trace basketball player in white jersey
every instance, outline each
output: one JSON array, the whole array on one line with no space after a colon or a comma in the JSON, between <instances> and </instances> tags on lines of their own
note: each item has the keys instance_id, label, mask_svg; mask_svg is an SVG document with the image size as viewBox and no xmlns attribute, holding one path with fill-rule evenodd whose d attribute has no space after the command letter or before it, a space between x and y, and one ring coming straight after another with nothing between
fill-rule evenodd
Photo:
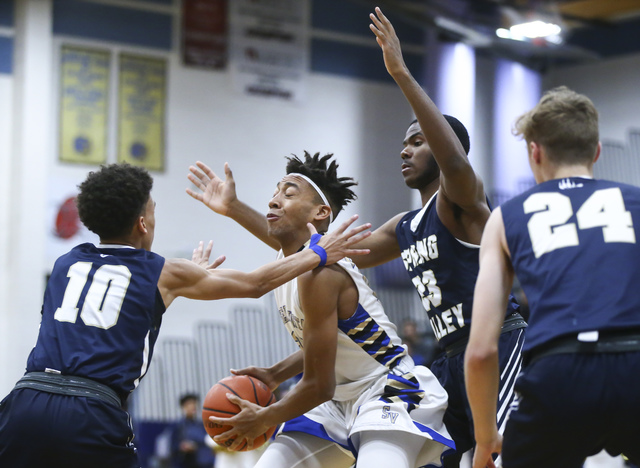
<instances>
[{"instance_id":1,"label":"basketball player in white jersey","mask_svg":"<svg viewBox=\"0 0 640 468\"><path fill-rule=\"evenodd\" d=\"M275 293L281 319L302 350L268 369L246 369L240 372L260 378L273 389L285 380L303 372L301 381L278 402L264 408L231 395L229 400L243 408L239 414L229 419L209 418L214 422L233 426L230 430L216 437L219 442L235 437L229 448L234 449L249 444L272 426L284 423L279 434L257 463L258 468L291 467L351 467L355 461L357 467L383 467L412 468L427 465L440 467L442 454L455 446L442 422L448 395L427 367L415 365L364 277L348 258L336 265L315 269L281 286ZM310 240L305 225L310 222L321 232L326 231L335 215L356 195L348 188L356 183L350 178L337 176L337 165L330 155L321 156L305 154L304 162L296 157L288 158L287 173L278 183L267 214L268 234L280 244L279 258L287 257L305 249ZM207 177L201 172L193 181L206 193ZM202 193L190 192L195 198L203 201Z\"/></svg>"}]
</instances>

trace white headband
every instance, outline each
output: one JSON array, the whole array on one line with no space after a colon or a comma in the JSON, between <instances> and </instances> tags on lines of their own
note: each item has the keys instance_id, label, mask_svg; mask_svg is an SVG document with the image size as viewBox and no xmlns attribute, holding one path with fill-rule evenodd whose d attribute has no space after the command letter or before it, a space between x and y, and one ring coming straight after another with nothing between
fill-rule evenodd
<instances>
[{"instance_id":1,"label":"white headband","mask_svg":"<svg viewBox=\"0 0 640 468\"><path fill-rule=\"evenodd\" d=\"M308 177L302 174L298 173L290 173L286 175L296 176L301 178L307 181L315 190L321 198L325 205L329 206L330 210L330 223L333 222L333 212L327 198L320 188Z\"/></svg>"}]
</instances>

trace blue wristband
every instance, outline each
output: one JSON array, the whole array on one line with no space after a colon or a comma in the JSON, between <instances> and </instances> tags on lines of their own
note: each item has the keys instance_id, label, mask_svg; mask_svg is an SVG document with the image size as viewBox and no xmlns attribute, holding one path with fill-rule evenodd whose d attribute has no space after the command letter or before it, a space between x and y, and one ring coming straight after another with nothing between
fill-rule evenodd
<instances>
[{"instance_id":1,"label":"blue wristband","mask_svg":"<svg viewBox=\"0 0 640 468\"><path fill-rule=\"evenodd\" d=\"M320 258L320 262L318 266L321 267L325 265L327 260L327 254L324 248L316 243L321 239L322 235L315 233L311 237L309 248L317 254Z\"/></svg>"}]
</instances>

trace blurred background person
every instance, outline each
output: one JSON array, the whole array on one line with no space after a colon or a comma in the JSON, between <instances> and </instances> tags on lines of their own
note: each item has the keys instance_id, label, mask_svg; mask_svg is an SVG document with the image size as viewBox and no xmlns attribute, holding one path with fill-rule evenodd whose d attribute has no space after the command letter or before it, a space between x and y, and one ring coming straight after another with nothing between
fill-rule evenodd
<instances>
[{"instance_id":1,"label":"blurred background person","mask_svg":"<svg viewBox=\"0 0 640 468\"><path fill-rule=\"evenodd\" d=\"M408 347L408 351L417 365L421 365L430 366L434 359L438 348L437 342L432 334L419 331L416 321L407 318L402 324L400 335L403 342Z\"/></svg>"},{"instance_id":2,"label":"blurred background person","mask_svg":"<svg viewBox=\"0 0 640 468\"><path fill-rule=\"evenodd\" d=\"M215 456L212 446L214 444L207 433L202 422L201 416L199 410L199 397L195 394L190 393L183 395L180 399L180 406L183 414L182 418L178 421L172 433L171 444L172 464L173 468L213 468L215 461Z\"/></svg>"}]
</instances>

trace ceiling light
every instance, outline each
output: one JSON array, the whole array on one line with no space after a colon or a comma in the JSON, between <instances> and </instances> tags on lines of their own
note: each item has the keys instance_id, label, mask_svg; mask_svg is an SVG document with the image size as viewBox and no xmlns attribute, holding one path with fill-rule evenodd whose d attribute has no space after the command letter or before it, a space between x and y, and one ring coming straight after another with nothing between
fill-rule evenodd
<instances>
[{"instance_id":1,"label":"ceiling light","mask_svg":"<svg viewBox=\"0 0 640 468\"><path fill-rule=\"evenodd\" d=\"M541 10L521 11L514 8L505 6L501 10L501 21L503 28L497 29L496 34L499 38L521 41L532 42L539 45L546 44L561 44L563 41L561 34L564 28L564 24L556 6Z\"/></svg>"},{"instance_id":2,"label":"ceiling light","mask_svg":"<svg viewBox=\"0 0 640 468\"><path fill-rule=\"evenodd\" d=\"M496 30L496 35L501 38L506 39L522 41L538 40L542 38L547 42L560 45L563 41L560 34L562 30L557 24L545 22L538 20L530 22L518 24L513 26L508 29L500 28Z\"/></svg>"},{"instance_id":3,"label":"ceiling light","mask_svg":"<svg viewBox=\"0 0 640 468\"><path fill-rule=\"evenodd\" d=\"M523 23L511 26L510 31L514 36L522 36L533 39L534 38L554 36L558 36L561 31L561 27L556 24L548 23L538 20L530 22Z\"/></svg>"}]
</instances>

